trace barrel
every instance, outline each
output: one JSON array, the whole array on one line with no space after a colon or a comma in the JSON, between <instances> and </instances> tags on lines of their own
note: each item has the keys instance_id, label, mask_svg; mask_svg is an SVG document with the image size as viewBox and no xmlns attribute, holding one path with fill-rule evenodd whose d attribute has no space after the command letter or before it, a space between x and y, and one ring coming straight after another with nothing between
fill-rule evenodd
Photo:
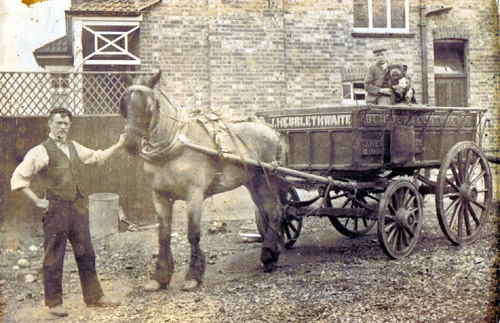
<instances>
[{"instance_id":1,"label":"barrel","mask_svg":"<svg viewBox=\"0 0 500 323\"><path fill-rule=\"evenodd\" d=\"M91 237L96 238L101 238L118 232L119 222L119 195L112 193L96 193L89 195L89 224Z\"/></svg>"}]
</instances>

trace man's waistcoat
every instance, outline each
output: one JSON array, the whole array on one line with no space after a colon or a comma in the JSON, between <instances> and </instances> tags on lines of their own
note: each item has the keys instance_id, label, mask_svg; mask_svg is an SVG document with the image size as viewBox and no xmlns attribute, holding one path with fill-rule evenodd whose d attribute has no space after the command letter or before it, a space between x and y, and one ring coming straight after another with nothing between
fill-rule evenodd
<instances>
[{"instance_id":1,"label":"man's waistcoat","mask_svg":"<svg viewBox=\"0 0 500 323\"><path fill-rule=\"evenodd\" d=\"M73 200L78 196L83 197L84 192L82 190L82 174L84 165L79 158L73 142L67 141L70 154L70 159L65 155L63 151L59 149L54 141L50 138L41 144L45 147L49 158L49 162L46 168L42 169L39 173L44 181L46 192L46 198L49 199L69 201Z\"/></svg>"}]
</instances>

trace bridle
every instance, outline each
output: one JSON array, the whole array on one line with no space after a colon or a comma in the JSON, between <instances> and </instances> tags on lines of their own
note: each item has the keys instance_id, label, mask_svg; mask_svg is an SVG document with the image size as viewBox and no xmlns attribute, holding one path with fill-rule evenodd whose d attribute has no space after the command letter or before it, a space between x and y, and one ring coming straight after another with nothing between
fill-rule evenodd
<instances>
[{"instance_id":1,"label":"bridle","mask_svg":"<svg viewBox=\"0 0 500 323\"><path fill-rule=\"evenodd\" d=\"M158 100L155 96L153 88L145 85L133 85L128 88L126 93L137 91L142 92L148 95L148 100L151 99L153 103L150 105L149 110L152 114L152 117L146 130L140 128L134 125L126 125L125 130L137 133L143 138L142 143L143 148L140 155L147 160L156 160L169 154L177 142L180 130L186 125L185 118L185 112L182 108L174 106L162 90L158 89L161 94L175 110L175 117L172 117L162 111ZM159 142L151 143L149 140L152 133L156 130L161 115L164 115L175 122L172 129L168 134L167 139Z\"/></svg>"},{"instance_id":2,"label":"bridle","mask_svg":"<svg viewBox=\"0 0 500 323\"><path fill-rule=\"evenodd\" d=\"M128 87L127 91L125 94L136 91L142 92L148 94L148 98L152 98L153 102L157 103L156 102L153 89L145 85L133 85L129 87ZM128 125L128 123L125 127L125 131L129 130L129 131L137 133L142 137L146 137L151 130L153 121L152 119L149 123L148 130L145 130L138 127L134 125ZM152 104L150 108L150 112L152 112L154 117L158 113L154 113L154 109L153 108L156 104Z\"/></svg>"}]
</instances>

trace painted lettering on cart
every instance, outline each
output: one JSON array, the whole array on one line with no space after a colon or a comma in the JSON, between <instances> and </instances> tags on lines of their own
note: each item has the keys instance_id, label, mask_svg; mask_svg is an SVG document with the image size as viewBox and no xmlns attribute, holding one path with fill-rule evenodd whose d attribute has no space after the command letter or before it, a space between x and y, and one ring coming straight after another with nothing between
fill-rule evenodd
<instances>
[{"instance_id":1,"label":"painted lettering on cart","mask_svg":"<svg viewBox=\"0 0 500 323\"><path fill-rule=\"evenodd\" d=\"M368 156L371 155L379 155L383 154L384 144L382 140L377 140L367 139L361 141L362 147L362 155Z\"/></svg>"},{"instance_id":2,"label":"painted lettering on cart","mask_svg":"<svg viewBox=\"0 0 500 323\"><path fill-rule=\"evenodd\" d=\"M319 114L317 115L286 116L280 117L270 117L270 123L273 128L285 129L290 128L326 128L324 127L332 128L339 127L337 128L351 127L351 114Z\"/></svg>"},{"instance_id":3,"label":"painted lettering on cart","mask_svg":"<svg viewBox=\"0 0 500 323\"><path fill-rule=\"evenodd\" d=\"M443 115L436 115L429 117L425 115L421 116L395 115L391 116L387 114L366 114L363 123L364 126L385 125L391 123L411 123L417 126L441 127L445 122L445 127L475 127L477 118L476 115L469 115L465 116L459 115L453 115L449 116ZM390 121L389 118L393 118Z\"/></svg>"},{"instance_id":4,"label":"painted lettering on cart","mask_svg":"<svg viewBox=\"0 0 500 323\"><path fill-rule=\"evenodd\" d=\"M361 141L362 151L362 155L365 156L369 156L382 155L384 152L384 144L383 140L369 139L364 139L362 140ZM418 138L415 138L415 145L416 151L417 153L421 153L423 151L423 147L424 143L422 139Z\"/></svg>"}]
</instances>

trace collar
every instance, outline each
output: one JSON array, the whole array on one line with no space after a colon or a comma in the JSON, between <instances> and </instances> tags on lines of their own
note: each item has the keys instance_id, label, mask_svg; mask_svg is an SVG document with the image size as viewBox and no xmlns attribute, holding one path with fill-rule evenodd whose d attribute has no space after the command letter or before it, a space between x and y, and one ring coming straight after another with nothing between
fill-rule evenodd
<instances>
[{"instance_id":1,"label":"collar","mask_svg":"<svg viewBox=\"0 0 500 323\"><path fill-rule=\"evenodd\" d=\"M67 140L62 140L58 138L57 139L54 135L53 136L50 132L49 137L50 138L57 144L66 144L67 142Z\"/></svg>"}]
</instances>

